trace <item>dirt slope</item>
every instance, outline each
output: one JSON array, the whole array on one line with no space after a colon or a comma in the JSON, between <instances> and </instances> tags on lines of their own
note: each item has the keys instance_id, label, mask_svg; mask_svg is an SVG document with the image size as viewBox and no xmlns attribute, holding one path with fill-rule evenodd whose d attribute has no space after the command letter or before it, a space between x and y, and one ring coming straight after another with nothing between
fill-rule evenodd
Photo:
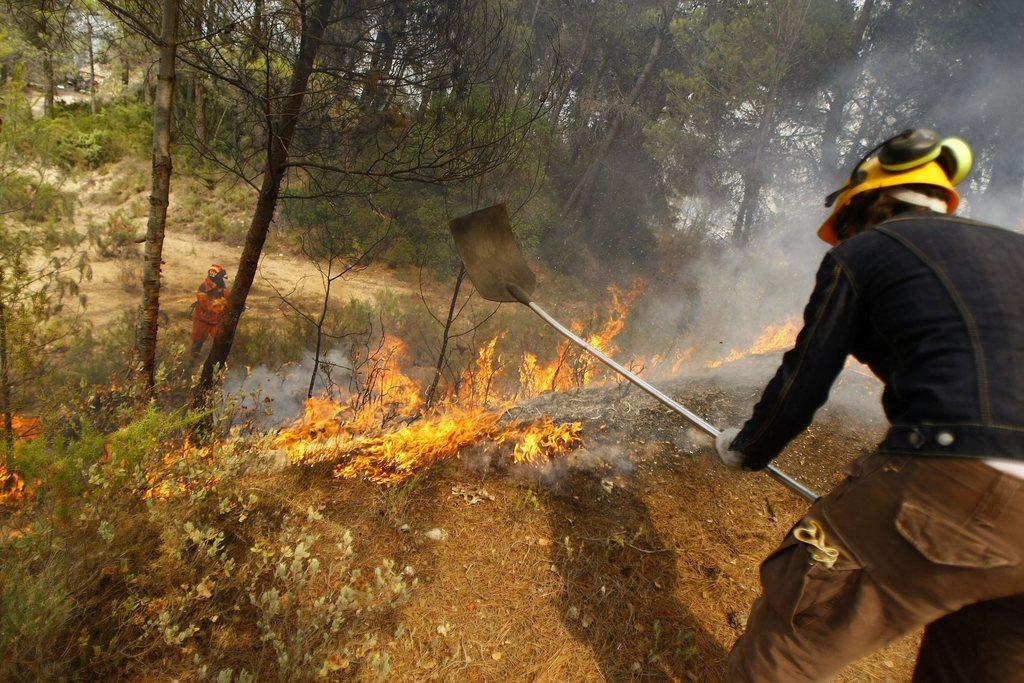
<instances>
[{"instance_id":1,"label":"dirt slope","mask_svg":"<svg viewBox=\"0 0 1024 683\"><path fill-rule=\"evenodd\" d=\"M195 291L212 263L221 263L229 271L229 285L236 271L242 247L202 239L189 230L181 215L179 194L172 190L163 254L164 261L162 309L173 318L184 312L194 300ZM82 290L87 298L87 306L82 312L85 318L99 324L109 322L139 305L137 260L101 259L94 249L90 253L92 278L82 284ZM302 299L320 298L320 276L307 260L293 254L276 252L269 246L262 257L260 269L249 297L249 310L276 310L280 305L278 291ZM90 222L104 224L115 211L147 200L149 190L140 188L124 202L110 204L104 197L119 176L119 169L113 168L106 173L68 182L63 188L76 196L75 226L84 235ZM332 298L341 303L351 298L370 301L384 289L399 293L411 293L411 289L383 267L374 266L351 275L333 288ZM144 234L147 221L143 214L131 218L139 235ZM240 211L239 221L246 217Z\"/></svg>"}]
</instances>

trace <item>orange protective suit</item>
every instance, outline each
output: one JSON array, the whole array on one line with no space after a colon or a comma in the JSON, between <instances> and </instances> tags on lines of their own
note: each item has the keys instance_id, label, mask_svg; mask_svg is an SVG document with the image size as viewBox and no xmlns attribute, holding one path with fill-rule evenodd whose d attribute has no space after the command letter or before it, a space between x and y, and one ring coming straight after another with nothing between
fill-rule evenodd
<instances>
[{"instance_id":1,"label":"orange protective suit","mask_svg":"<svg viewBox=\"0 0 1024 683\"><path fill-rule=\"evenodd\" d=\"M193 322L191 338L193 351L197 351L202 345L206 339L212 337L216 332L227 305L227 298L231 292L223 285L223 278L220 283L208 276L199 286L193 316Z\"/></svg>"}]
</instances>

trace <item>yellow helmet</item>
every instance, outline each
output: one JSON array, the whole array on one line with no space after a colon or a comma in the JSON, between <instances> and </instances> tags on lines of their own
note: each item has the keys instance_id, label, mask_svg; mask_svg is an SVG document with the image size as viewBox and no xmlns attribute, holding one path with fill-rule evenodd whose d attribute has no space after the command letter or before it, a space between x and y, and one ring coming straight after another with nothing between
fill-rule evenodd
<instances>
[{"instance_id":1,"label":"yellow helmet","mask_svg":"<svg viewBox=\"0 0 1024 683\"><path fill-rule=\"evenodd\" d=\"M855 168L847 185L826 198L826 206L832 206L832 212L816 233L824 241L832 245L837 243L836 223L837 215L854 197L870 190L906 185L928 185L941 188L947 193L947 213L953 213L959 202L959 195L954 186L968 175L973 162L970 147L960 138L939 139L937 133L924 129L906 131L885 141L870 151Z\"/></svg>"}]
</instances>

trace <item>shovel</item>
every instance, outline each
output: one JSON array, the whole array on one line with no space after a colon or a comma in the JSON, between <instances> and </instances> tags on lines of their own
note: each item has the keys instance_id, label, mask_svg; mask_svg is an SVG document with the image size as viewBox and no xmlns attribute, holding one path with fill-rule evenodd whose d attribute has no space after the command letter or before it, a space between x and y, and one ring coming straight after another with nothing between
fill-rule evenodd
<instances>
[{"instance_id":1,"label":"shovel","mask_svg":"<svg viewBox=\"0 0 1024 683\"><path fill-rule=\"evenodd\" d=\"M603 353L553 318L531 299L536 286L536 277L528 265L513 235L507 210L505 204L498 204L455 219L450 222L450 227L457 249L472 282L482 297L493 302L518 302L528 307L549 325L568 339L593 355L603 363L711 436L716 438L721 431ZM778 481L812 503L818 498L816 493L770 464L766 471Z\"/></svg>"}]
</instances>

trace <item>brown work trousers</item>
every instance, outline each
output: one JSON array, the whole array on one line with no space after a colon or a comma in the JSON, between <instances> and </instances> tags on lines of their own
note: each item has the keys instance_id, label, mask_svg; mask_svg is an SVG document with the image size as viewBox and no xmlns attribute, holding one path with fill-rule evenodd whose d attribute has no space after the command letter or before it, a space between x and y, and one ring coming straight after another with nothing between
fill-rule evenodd
<instances>
[{"instance_id":1,"label":"brown work trousers","mask_svg":"<svg viewBox=\"0 0 1024 683\"><path fill-rule=\"evenodd\" d=\"M839 550L839 558L831 568L811 557L810 546L796 539L792 531L761 566L762 597L754 603L745 633L736 641L729 658L727 681L828 681L846 666L904 634L926 626L914 674L914 681L1024 681L1024 480L1003 473L978 460L871 455L854 462L847 479L810 508L804 520L815 520L825 532L826 545Z\"/></svg>"}]
</instances>

